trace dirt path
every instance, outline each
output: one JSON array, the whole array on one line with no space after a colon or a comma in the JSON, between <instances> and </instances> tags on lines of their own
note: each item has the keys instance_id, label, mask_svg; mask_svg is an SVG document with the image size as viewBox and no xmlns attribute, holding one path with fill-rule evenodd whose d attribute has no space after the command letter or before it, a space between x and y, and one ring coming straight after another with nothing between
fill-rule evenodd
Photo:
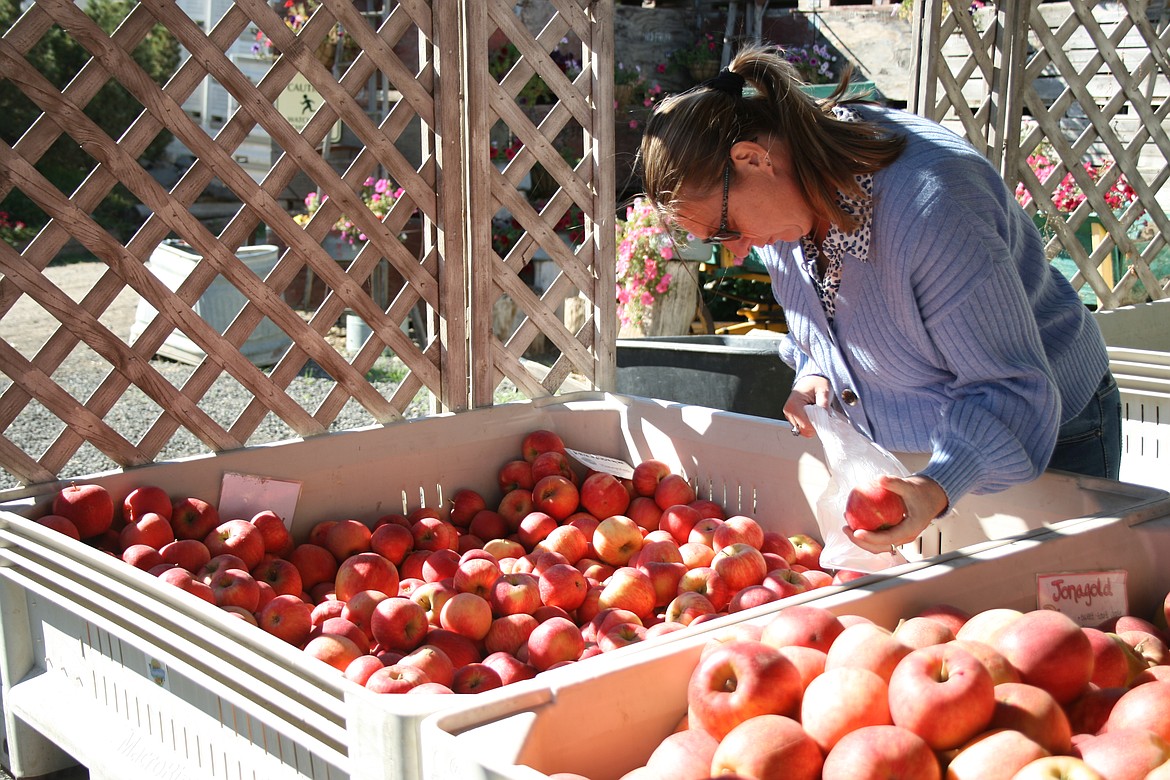
<instances>
[{"instance_id":1,"label":"dirt path","mask_svg":"<svg viewBox=\"0 0 1170 780\"><path fill-rule=\"evenodd\" d=\"M61 323L26 294L0 319L0 337L15 348L25 357L31 359ZM73 300L80 302L107 269L101 262L78 262L65 265L50 266L45 272L46 277ZM135 316L139 295L127 286L98 319L122 340L128 340ZM83 355L76 349L70 359L79 359ZM80 347L83 351L88 352L88 348Z\"/></svg>"}]
</instances>

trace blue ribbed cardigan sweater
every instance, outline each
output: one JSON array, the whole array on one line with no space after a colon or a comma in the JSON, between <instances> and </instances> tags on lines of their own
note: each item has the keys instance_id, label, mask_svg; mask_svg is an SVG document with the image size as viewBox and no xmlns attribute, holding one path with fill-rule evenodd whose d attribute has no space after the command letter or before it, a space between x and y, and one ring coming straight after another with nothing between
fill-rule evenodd
<instances>
[{"instance_id":1,"label":"blue ribbed cardigan sweater","mask_svg":"<svg viewBox=\"0 0 1170 780\"><path fill-rule=\"evenodd\" d=\"M854 425L890 451L932 453L922 473L937 481L952 503L968 492L991 493L1039 477L1051 457L1059 424L1077 414L1089 400L1109 365L1100 329L1066 279L1046 261L1039 232L990 163L955 133L913 114L874 106L853 106L863 116L907 136L908 144L897 162L874 175L874 208L869 258L845 256L834 322L830 327L812 282L802 268L800 242L757 248L790 328L780 354L800 375L821 374L829 379L839 403L846 389L856 395L855 404L840 404Z\"/></svg>"}]
</instances>

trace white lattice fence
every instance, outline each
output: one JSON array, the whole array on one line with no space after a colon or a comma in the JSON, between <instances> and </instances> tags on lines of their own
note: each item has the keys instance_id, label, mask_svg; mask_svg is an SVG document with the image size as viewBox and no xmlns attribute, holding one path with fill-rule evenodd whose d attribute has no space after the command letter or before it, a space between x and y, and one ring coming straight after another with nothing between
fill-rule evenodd
<instances>
[{"instance_id":1,"label":"white lattice fence","mask_svg":"<svg viewBox=\"0 0 1170 780\"><path fill-rule=\"evenodd\" d=\"M1088 301L1103 309L1166 296L1170 285L1170 254L1165 237L1170 227L1163 207L1170 199L1165 191L1170 143L1165 127L1170 94L1167 20L1164 6L1124 0L1117 3L1040 3L1035 0L1009 0L973 12L963 2L927 0L922 6L922 66L914 110L955 126L1000 166L1007 182L1015 186L1047 237L1049 253Z\"/></svg>"}]
</instances>

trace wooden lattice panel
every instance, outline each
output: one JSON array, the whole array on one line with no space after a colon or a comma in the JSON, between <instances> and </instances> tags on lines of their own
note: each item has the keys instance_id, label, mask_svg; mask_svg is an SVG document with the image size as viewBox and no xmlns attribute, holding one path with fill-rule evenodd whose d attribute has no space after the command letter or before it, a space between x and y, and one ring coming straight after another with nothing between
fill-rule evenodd
<instances>
[{"instance_id":1,"label":"wooden lattice panel","mask_svg":"<svg viewBox=\"0 0 1170 780\"><path fill-rule=\"evenodd\" d=\"M94 447L120 468L152 462L179 436L193 437L208 452L250 445L259 426L278 419L286 438L322 434L356 404L369 423L394 421L428 393L434 409L457 410L493 403L492 391L506 375L528 396L554 393L571 372L599 384L612 375L612 357L596 347L612 340L613 291L612 264L597 264L598 252L612 250L613 173L599 168L613 141L600 139L593 126L612 128L612 110L593 112L595 99L612 91L612 4L563 1L539 35L524 30L508 4L460 0L323 0L305 24L294 30L265 0L238 0L203 27L172 0L141 0L113 34L105 33L70 0L37 0L0 39L0 76L43 112L12 146L0 145L0 198L18 189L53 218L23 250L0 243L0 318L24 297L51 314L58 325L29 355L0 340L0 431L34 407L62 427L44 452L25 451L8 436L0 436L0 466L23 485L53 480L82 448ZM54 25L82 44L92 57L64 89L57 89L24 57ZM111 139L82 110L109 78L122 83L144 109L124 135ZM128 54L156 23L165 26L189 55L163 87L157 86ZM61 193L34 168L58 138L69 138L92 155L94 168L76 192ZM107 266L99 281L78 300L54 285L43 272L69 242L80 245ZM116 185L125 186L149 215L132 238L119 242L90 216ZM138 163L139 155L164 127L191 153L193 161L173 186L164 186ZM181 239L201 260L176 290L171 290L145 265L165 239ZM160 313L132 341L101 323L106 308L128 289ZM153 358L174 330L183 333L207 355L180 381L169 380ZM222 334L202 318L197 303L213 284L226 280L247 302ZM310 119L295 129L274 104L294 79L307 79L321 99ZM503 84L487 78L488 34L498 26L524 56ZM241 350L260 325L274 325L292 341L272 366L256 366ZM513 99L534 72L548 82L559 101L544 120L535 124ZM97 387L64 387L53 376L84 347L104 366ZM242 206L220 227L212 229L194 215L198 200L212 188L227 189ZM500 117L526 149L502 175L489 162L490 130ZM217 125L182 108L194 93L211 88L226 91L235 110ZM562 186L539 210L514 186L537 161ZM504 258L490 253L491 218L504 209L516 216L526 233ZM132 432L105 422L111 409L130 394L144 396L153 418ZM521 326L503 342L491 337L491 303L505 293L524 311ZM389 178L404 192L384 217L373 212L358 194L369 178ZM542 245L558 270L542 297L525 285L520 275ZM578 42L587 68L571 83L547 56L567 36ZM519 358L540 333L563 354L537 379ZM336 324L354 315L371 330L370 338L352 355L335 346ZM261 242L277 245L280 259L262 279L239 258L240 249ZM275 55L259 69L236 56L242 36L267 38ZM308 371L332 383L324 397L304 407L290 387ZM236 382L249 399L242 411L219 409L208 390L222 381ZM362 236L353 258L331 255L337 221L344 216ZM570 249L553 230L574 204L580 210L584 244ZM260 175L243 163L258 132L280 152ZM401 362L405 376L385 395L373 381L387 349ZM588 303L585 319L570 330L555 311L575 287ZM327 153L340 120L355 151L340 171ZM584 145L581 163L571 169L552 144L573 135ZM330 64L318 52L339 29L353 44ZM312 217L295 221L306 189L324 200ZM419 237L409 250L401 236Z\"/></svg>"},{"instance_id":2,"label":"wooden lattice panel","mask_svg":"<svg viewBox=\"0 0 1170 780\"><path fill-rule=\"evenodd\" d=\"M1170 107L1170 58L1167 54L1167 20L1164 7L1128 0L1108 4L1092 2L1040 3L1035 0L1008 0L972 13L962 1L926 2L923 6L923 75L919 80L916 110L957 128L999 165L1010 185L1020 183L1028 195L1026 209L1037 216L1048 242L1049 258L1068 257L1075 265L1070 280L1102 310L1165 296L1170 288L1170 252L1166 237L1170 228L1164 209L1170 142L1163 125ZM1105 197L1122 175L1137 197L1129 204L1108 203ZM1027 158L1041 149L1055 165L1040 179ZM1083 202L1068 212L1061 185L1075 184L1084 194ZM1086 163L1104 172L1094 177L1085 169Z\"/></svg>"},{"instance_id":3,"label":"wooden lattice panel","mask_svg":"<svg viewBox=\"0 0 1170 780\"><path fill-rule=\"evenodd\" d=\"M574 373L601 387L612 386L616 324L614 292L614 218L613 135L597 128L613 128L613 75L612 2L592 3L581 0L553 0L548 16L530 32L515 15L508 0L487 0L468 6L469 59L500 62L502 52L515 46L512 66L480 70L473 79L468 142L473 150L471 172L472 309L482 316L472 327L472 354L488 358L472 365L473 406L486 405L502 379L512 380L529 398L553 393ZM557 355L543 378L528 370L520 360L532 348ZM523 232L504 242L497 237L509 228ZM534 78L544 85L543 95L533 95ZM490 148L497 150L494 161L477 153Z\"/></svg>"}]
</instances>

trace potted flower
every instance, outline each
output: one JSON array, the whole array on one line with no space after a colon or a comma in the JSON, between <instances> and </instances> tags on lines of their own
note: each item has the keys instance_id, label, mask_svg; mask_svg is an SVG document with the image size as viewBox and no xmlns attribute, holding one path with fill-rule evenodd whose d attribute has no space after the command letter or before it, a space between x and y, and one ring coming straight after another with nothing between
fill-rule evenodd
<instances>
[{"instance_id":1,"label":"potted flower","mask_svg":"<svg viewBox=\"0 0 1170 780\"><path fill-rule=\"evenodd\" d=\"M365 205L379 220L383 219L404 191L401 187L397 187L391 179L369 177L365 181L358 193ZM368 238L354 222L343 214L338 219L331 232L352 246L358 242L365 242ZM294 220L305 226L329 196L322 197L318 192L310 192L305 199L306 213L295 215Z\"/></svg>"},{"instance_id":2,"label":"potted flower","mask_svg":"<svg viewBox=\"0 0 1170 780\"><path fill-rule=\"evenodd\" d=\"M7 244L20 250L36 235L37 230L18 219L14 219L6 212L0 210L0 240Z\"/></svg>"},{"instance_id":3,"label":"potted flower","mask_svg":"<svg viewBox=\"0 0 1170 780\"><path fill-rule=\"evenodd\" d=\"M702 34L692 45L675 49L668 56L668 64L677 72L683 75L689 75L696 83L705 81L715 76L719 69L721 58L721 39L710 32Z\"/></svg>"},{"instance_id":4,"label":"potted flower","mask_svg":"<svg viewBox=\"0 0 1170 780\"><path fill-rule=\"evenodd\" d=\"M617 255L616 260L616 289L619 329L623 335L639 334L649 336L683 335L690 332L690 325L695 316L698 298L697 272L676 255L676 242L660 221L651 203L646 198L637 198L627 209L626 220L616 220Z\"/></svg>"},{"instance_id":5,"label":"potted flower","mask_svg":"<svg viewBox=\"0 0 1170 780\"><path fill-rule=\"evenodd\" d=\"M1052 192L1052 201L1059 215L1055 218L1068 220L1069 215L1084 203L1087 197L1071 172L1066 172ZM1049 145L1041 144L1026 160L1045 190L1058 170L1061 161ZM1087 253L1091 253L1106 235L1106 231L1096 213L1092 213L1075 228L1076 237ZM1128 182L1124 174L1120 174L1104 194L1105 203L1117 214L1136 199L1136 194ZM1107 157L1099 160L1081 162L1091 181L1097 182L1105 177L1114 165L1114 161ZM1049 258L1067 278L1073 278L1079 270L1074 260L1065 251L1058 251ZM1038 209L1033 215L1033 219L1047 243L1055 232L1049 221L1055 216ZM1115 248L1110 259L1101 268L1108 282L1118 278L1122 269L1120 252ZM1015 195L1021 206L1028 207L1033 201L1032 194L1021 180L1015 188ZM1091 288L1081 293L1082 300L1091 305L1098 303Z\"/></svg>"},{"instance_id":6,"label":"potted flower","mask_svg":"<svg viewBox=\"0 0 1170 780\"><path fill-rule=\"evenodd\" d=\"M328 68L334 67L339 42L342 46L348 58L356 55L355 42L345 32L339 23L334 25L325 38L319 45L316 52L318 60ZM282 18L288 28L298 35L320 3L320 0L284 0L281 9ZM254 42L251 48L253 55L258 57L271 58L279 54L272 41L262 31L254 29Z\"/></svg>"},{"instance_id":7,"label":"potted flower","mask_svg":"<svg viewBox=\"0 0 1170 780\"><path fill-rule=\"evenodd\" d=\"M837 78L833 69L833 64L838 58L830 52L827 46L820 44L814 44L809 46L798 46L784 47L784 56L797 70L802 80L807 84L836 84Z\"/></svg>"}]
</instances>

